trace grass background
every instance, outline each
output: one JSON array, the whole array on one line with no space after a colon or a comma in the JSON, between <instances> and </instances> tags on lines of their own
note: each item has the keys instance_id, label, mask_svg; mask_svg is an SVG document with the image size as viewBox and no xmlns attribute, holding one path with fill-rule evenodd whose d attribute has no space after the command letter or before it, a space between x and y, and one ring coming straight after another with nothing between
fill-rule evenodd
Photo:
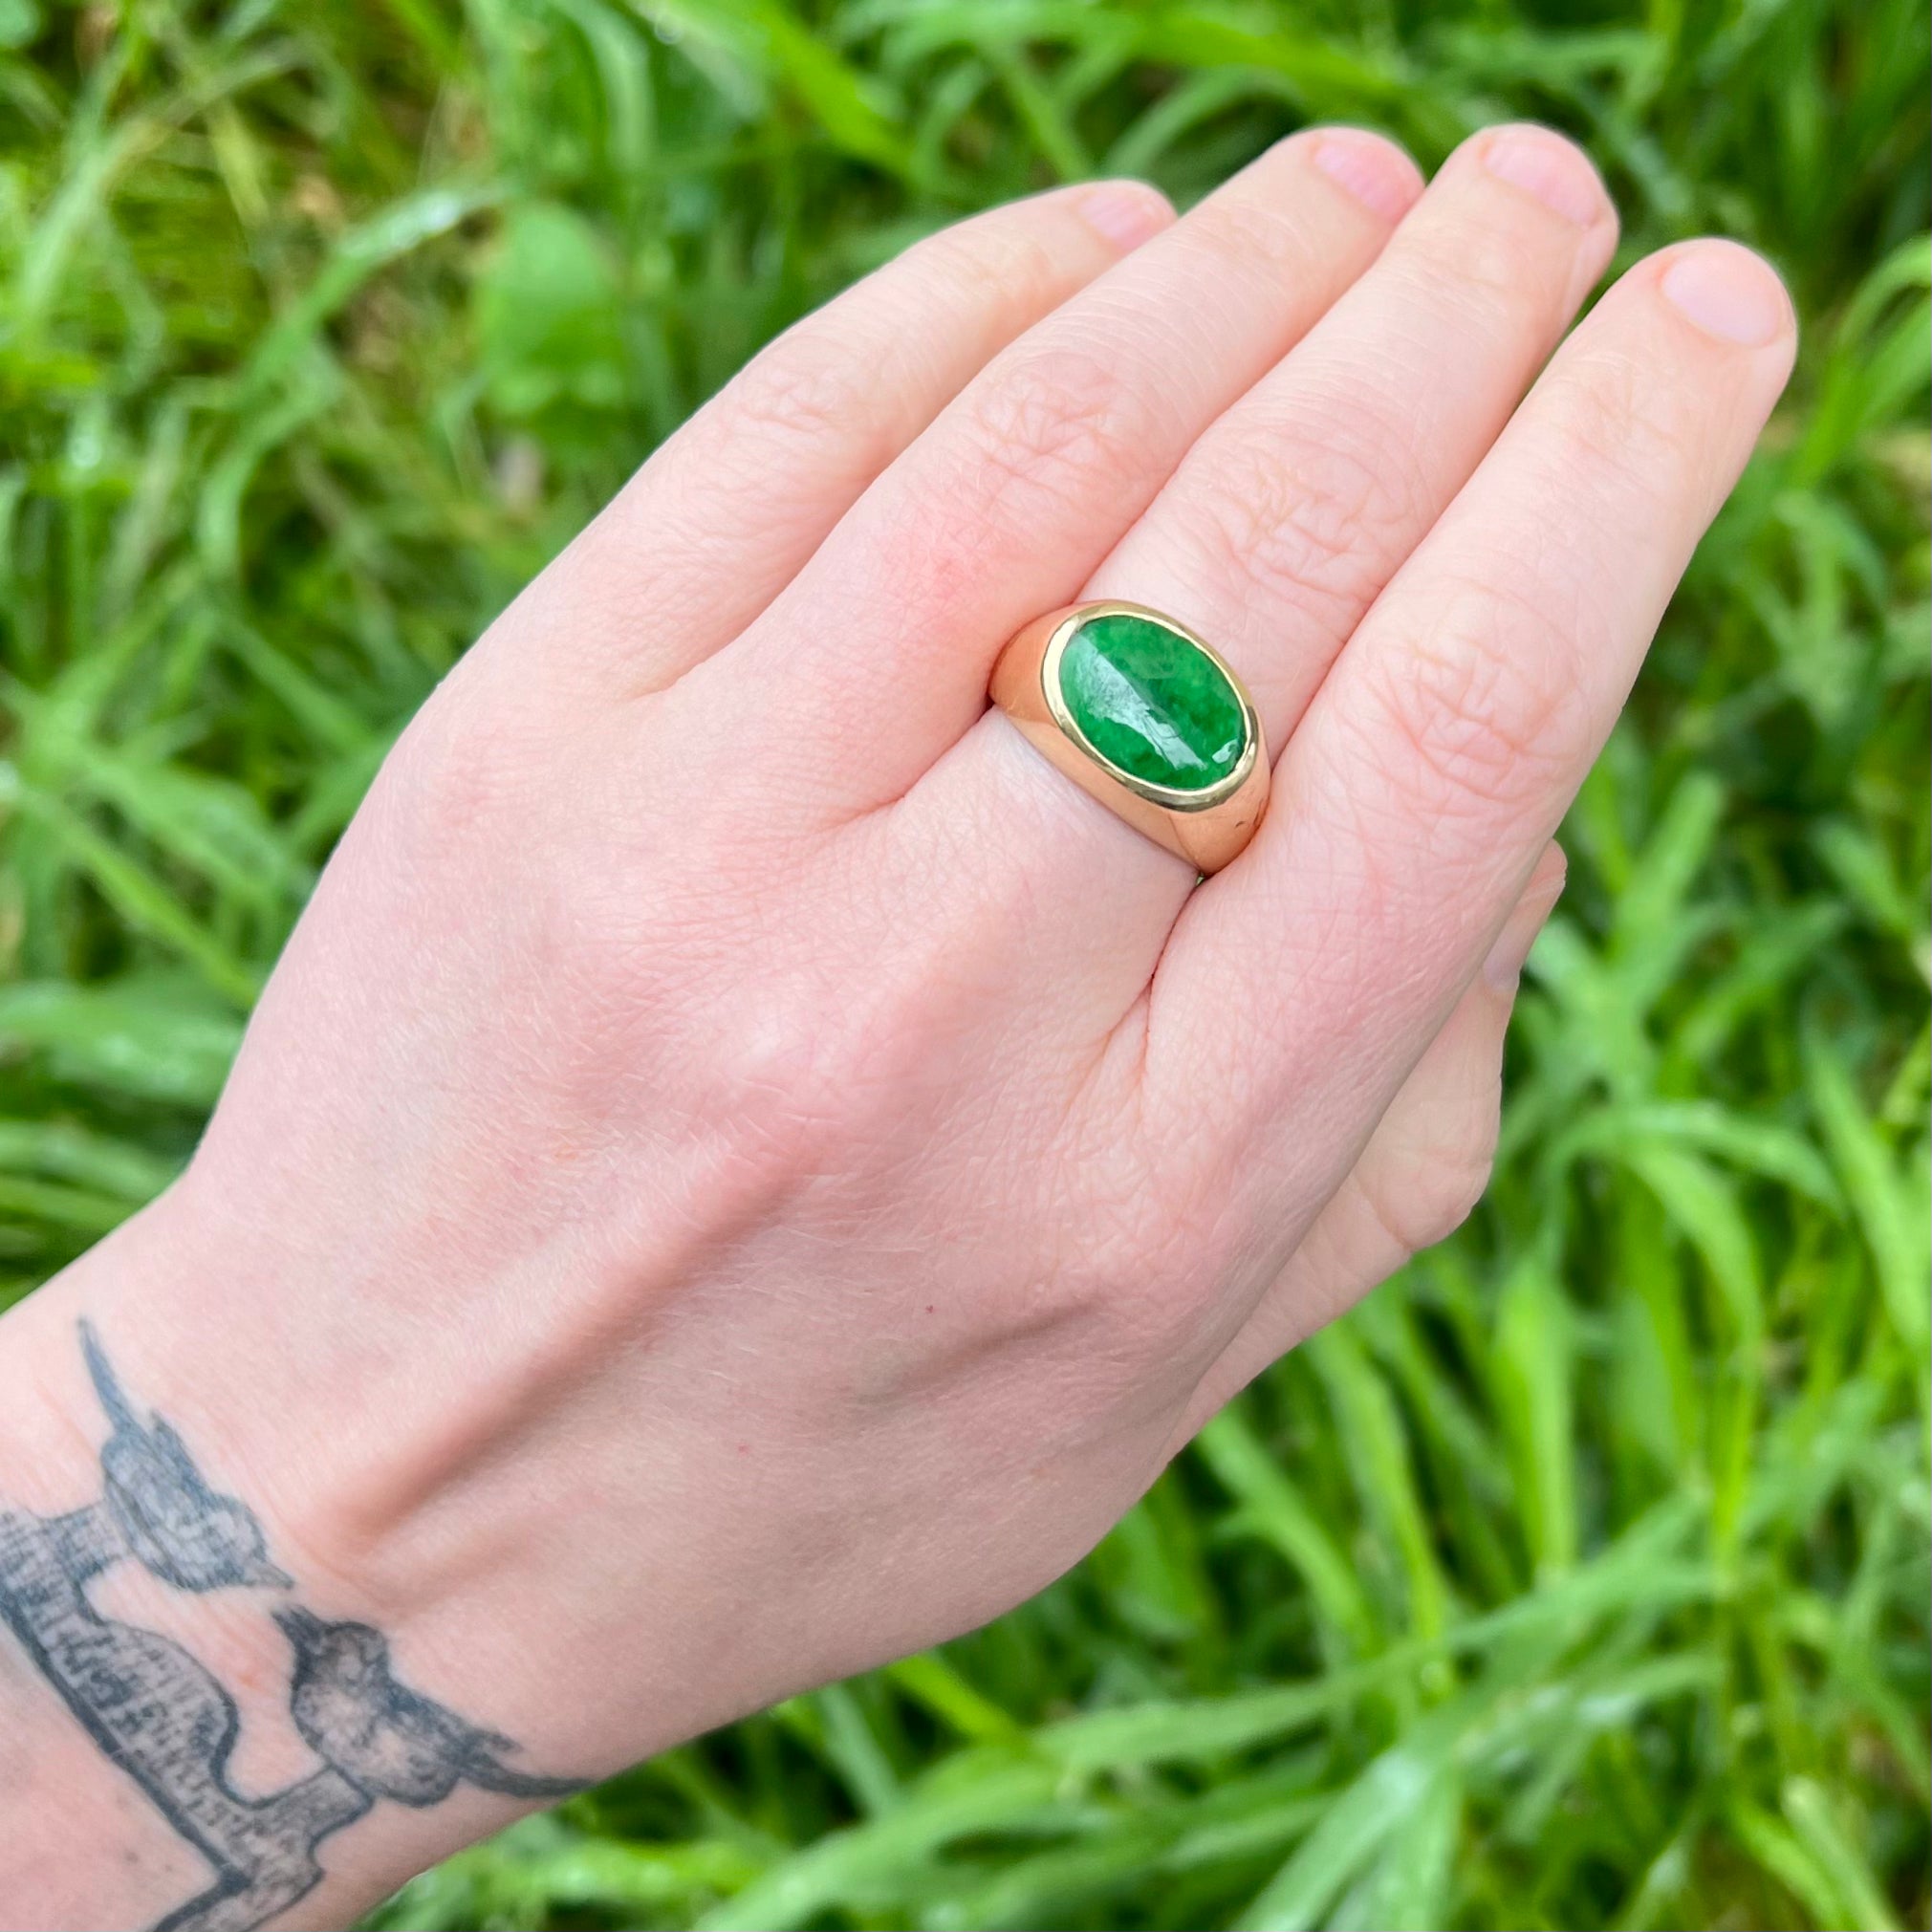
<instances>
[{"instance_id":1,"label":"grass background","mask_svg":"<svg viewBox=\"0 0 1932 1932\"><path fill-rule=\"evenodd\" d=\"M1928 1918L1927 1026L1927 15L1921 0L1376 0L1207 6L1028 0L365 0L0 4L0 1303L24 1292L165 1183L189 1151L264 974L391 736L465 644L654 444L773 330L919 232L980 204L1102 168L1148 174L1185 203L1279 133L1319 116L1383 125L1429 163L1487 117L1528 113L1574 129L1601 161L1626 213L1625 255L1712 227L1768 250L1796 291L1806 345L1789 402L1676 604L1636 701L1568 827L1574 882L1525 988L1499 1176L1472 1226L1237 1402L1079 1572L986 1633L687 1747L424 1877L379 1916L390 1927L1922 1926Z\"/></svg>"}]
</instances>

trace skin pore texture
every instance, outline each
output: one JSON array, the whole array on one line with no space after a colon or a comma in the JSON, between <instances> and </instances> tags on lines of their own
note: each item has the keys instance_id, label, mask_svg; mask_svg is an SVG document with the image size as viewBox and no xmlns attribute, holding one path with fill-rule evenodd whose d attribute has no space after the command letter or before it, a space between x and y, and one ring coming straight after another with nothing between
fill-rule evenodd
<instances>
[{"instance_id":1,"label":"skin pore texture","mask_svg":"<svg viewBox=\"0 0 1932 1932\"><path fill-rule=\"evenodd\" d=\"M336 855L265 995L203 1147L171 1191L5 1318L0 1425L0 1899L11 1924L340 1925L423 1864L571 1788L773 1700L976 1626L1076 1562L1233 1391L1468 1211L1493 1149L1503 1036L1518 970L1562 883L1552 835L1623 702L1667 598L1790 372L1791 313L1771 271L1730 243L1691 242L1634 266L1572 327L1614 253L1617 221L1587 159L1548 130L1504 126L1466 142L1427 186L1399 149L1359 130L1313 129L1273 148L1182 219L1134 183L1061 189L927 240L778 340L691 422L490 628L403 735ZM1084 597L1148 603L1207 637L1249 685L1276 760L1271 808L1251 846L1206 884L1050 768L984 698L1000 645L1035 614Z\"/></svg>"}]
</instances>

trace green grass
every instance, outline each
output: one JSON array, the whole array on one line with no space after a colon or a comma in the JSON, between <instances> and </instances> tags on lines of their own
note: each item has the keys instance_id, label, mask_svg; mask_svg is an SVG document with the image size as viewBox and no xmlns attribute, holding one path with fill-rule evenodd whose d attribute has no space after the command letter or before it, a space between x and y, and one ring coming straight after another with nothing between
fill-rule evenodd
<instances>
[{"instance_id":1,"label":"green grass","mask_svg":"<svg viewBox=\"0 0 1932 1932\"><path fill-rule=\"evenodd\" d=\"M1132 169L1189 200L1270 138L1314 116L1378 122L1430 162L1485 118L1528 112L1580 132L1626 210L1625 256L1706 227L1764 247L1791 277L1806 325L1801 369L1758 462L1692 571L1629 715L1571 820L1572 889L1533 965L1514 1039L1505 1158L1471 1226L1249 1392L1078 1573L984 1634L695 1743L424 1877L380 1915L389 1926L1922 1926L1928 1919L1927 1009L1927 18L1921 0L1169 6L1006 0L418 0L69 8L0 4L0 1302L23 1292L164 1183L191 1148L253 993L390 738L463 646L652 445L774 329L922 229L1057 177Z\"/></svg>"}]
</instances>

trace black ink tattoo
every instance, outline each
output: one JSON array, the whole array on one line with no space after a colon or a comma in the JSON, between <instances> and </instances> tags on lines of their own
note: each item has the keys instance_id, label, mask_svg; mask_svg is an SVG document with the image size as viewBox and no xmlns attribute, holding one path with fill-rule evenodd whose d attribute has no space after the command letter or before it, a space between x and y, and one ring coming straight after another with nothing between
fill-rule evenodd
<instances>
[{"instance_id":1,"label":"black ink tattoo","mask_svg":"<svg viewBox=\"0 0 1932 1932\"><path fill-rule=\"evenodd\" d=\"M208 1487L174 1429L158 1418L145 1425L135 1413L107 1362L92 1327L80 1323L81 1345L92 1380L113 1430L100 1454L107 1504L121 1531L127 1551L163 1580L185 1591L202 1592L228 1586L271 1585L288 1588L293 1580L268 1560L262 1529L245 1505Z\"/></svg>"},{"instance_id":2,"label":"black ink tattoo","mask_svg":"<svg viewBox=\"0 0 1932 1932\"><path fill-rule=\"evenodd\" d=\"M196 1593L237 1587L293 1588L293 1580L270 1560L262 1528L246 1504L210 1487L173 1427L157 1416L143 1422L120 1387L90 1326L80 1324L81 1348L111 1429L100 1454L105 1492L97 1503L54 1518L0 1508L0 1616L98 1747L215 1869L212 1886L160 1921L152 1932L254 1932L320 1881L319 1843L385 1799L420 1809L446 1799L461 1782L525 1801L554 1801L585 1788L581 1781L527 1776L503 1763L518 1747L401 1683L391 1672L387 1639L366 1623L328 1620L288 1602L272 1614L294 1652L289 1706L297 1731L322 1763L309 1777L260 1798L243 1797L228 1781L228 1767L241 1726L236 1703L214 1675L172 1639L101 1616L87 1599L87 1584L116 1562L132 1558L172 1588Z\"/></svg>"},{"instance_id":3,"label":"black ink tattoo","mask_svg":"<svg viewBox=\"0 0 1932 1932\"><path fill-rule=\"evenodd\" d=\"M327 1622L293 1605L273 1614L296 1652L291 1704L296 1728L317 1754L368 1793L417 1808L440 1803L462 1781L510 1797L539 1801L556 1799L583 1788L580 1782L532 1777L503 1765L501 1756L518 1749L512 1739L474 1726L445 1706L399 1683L390 1673L387 1641L375 1628L355 1621Z\"/></svg>"}]
</instances>

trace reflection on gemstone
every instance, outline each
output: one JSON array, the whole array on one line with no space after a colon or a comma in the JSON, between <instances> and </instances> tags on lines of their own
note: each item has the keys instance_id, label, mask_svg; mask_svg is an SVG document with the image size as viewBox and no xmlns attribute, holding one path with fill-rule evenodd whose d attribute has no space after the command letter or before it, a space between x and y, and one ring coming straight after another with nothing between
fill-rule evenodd
<instances>
[{"instance_id":1,"label":"reflection on gemstone","mask_svg":"<svg viewBox=\"0 0 1932 1932\"><path fill-rule=\"evenodd\" d=\"M1241 699L1224 669L1188 639L1153 619L1126 612L1094 616L1081 623L1061 653L1057 675L1062 703L1090 748L1107 762L1147 784L1196 792L1215 787L1235 770L1247 746L1247 720Z\"/></svg>"}]
</instances>

